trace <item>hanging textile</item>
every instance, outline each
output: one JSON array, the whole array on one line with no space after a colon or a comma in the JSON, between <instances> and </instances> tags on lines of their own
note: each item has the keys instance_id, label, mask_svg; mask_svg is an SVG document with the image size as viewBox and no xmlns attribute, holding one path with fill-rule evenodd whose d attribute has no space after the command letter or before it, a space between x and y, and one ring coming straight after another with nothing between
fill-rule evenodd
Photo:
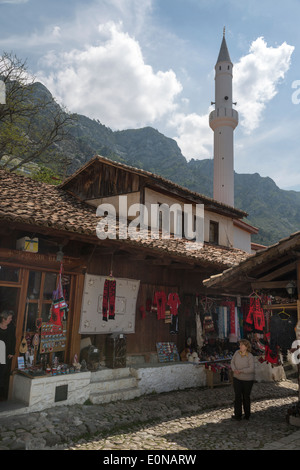
<instances>
[{"instance_id":1,"label":"hanging textile","mask_svg":"<svg viewBox=\"0 0 300 470\"><path fill-rule=\"evenodd\" d=\"M103 291L102 312L102 319L103 321L107 321L108 319L113 320L115 319L115 307L116 285L116 281L114 278L110 277L106 279L105 280Z\"/></svg>"},{"instance_id":2,"label":"hanging textile","mask_svg":"<svg viewBox=\"0 0 300 470\"><path fill-rule=\"evenodd\" d=\"M230 327L228 334L229 333L228 338L229 336L229 342L237 342L237 314L236 310L235 303L234 301L227 301L222 304L228 308L229 323Z\"/></svg>"},{"instance_id":3,"label":"hanging textile","mask_svg":"<svg viewBox=\"0 0 300 470\"><path fill-rule=\"evenodd\" d=\"M210 333L215 331L215 329L213 319L211 312L213 305L213 301L207 297L205 297L200 300L203 310L204 314L203 321L203 329L205 333L205 334Z\"/></svg>"},{"instance_id":4,"label":"hanging textile","mask_svg":"<svg viewBox=\"0 0 300 470\"><path fill-rule=\"evenodd\" d=\"M226 306L218 306L217 310L218 318L218 335L219 339L226 339L228 336L228 310Z\"/></svg>"},{"instance_id":5,"label":"hanging textile","mask_svg":"<svg viewBox=\"0 0 300 470\"><path fill-rule=\"evenodd\" d=\"M154 295L154 305L158 306L157 307L157 319L165 319L165 312L167 299L166 295L164 291L156 291Z\"/></svg>"},{"instance_id":6,"label":"hanging textile","mask_svg":"<svg viewBox=\"0 0 300 470\"><path fill-rule=\"evenodd\" d=\"M277 352L278 346L285 355L287 350L291 349L293 341L296 339L295 328L297 322L296 317L290 315L284 311L275 314L271 317L270 326L270 348L273 353Z\"/></svg>"},{"instance_id":7,"label":"hanging textile","mask_svg":"<svg viewBox=\"0 0 300 470\"><path fill-rule=\"evenodd\" d=\"M50 311L51 313L49 321L51 323L62 327L62 320L66 318L66 314L68 310L68 306L64 298L62 286L62 279L63 265L61 262L56 292L55 290L53 293L53 298L51 307Z\"/></svg>"},{"instance_id":8,"label":"hanging textile","mask_svg":"<svg viewBox=\"0 0 300 470\"><path fill-rule=\"evenodd\" d=\"M180 299L178 293L174 292L176 293L169 293L167 303L169 305L170 309L172 315L177 315L179 306L181 304Z\"/></svg>"},{"instance_id":9,"label":"hanging textile","mask_svg":"<svg viewBox=\"0 0 300 470\"><path fill-rule=\"evenodd\" d=\"M260 298L255 293L255 297L250 297L250 305L248 314L246 319L246 323L253 326L255 332L263 332L265 325L265 320Z\"/></svg>"},{"instance_id":10,"label":"hanging textile","mask_svg":"<svg viewBox=\"0 0 300 470\"><path fill-rule=\"evenodd\" d=\"M199 350L202 349L204 343L202 326L200 316L199 314L196 314L196 336L197 346Z\"/></svg>"}]
</instances>

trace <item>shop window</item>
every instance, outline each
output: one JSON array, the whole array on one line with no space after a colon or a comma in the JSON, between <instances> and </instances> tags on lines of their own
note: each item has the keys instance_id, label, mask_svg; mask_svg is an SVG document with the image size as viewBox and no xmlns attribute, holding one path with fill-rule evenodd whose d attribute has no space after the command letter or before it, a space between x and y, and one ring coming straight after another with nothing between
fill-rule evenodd
<instances>
[{"instance_id":1,"label":"shop window","mask_svg":"<svg viewBox=\"0 0 300 470\"><path fill-rule=\"evenodd\" d=\"M219 243L219 223L214 221L210 221L209 232L209 241L210 243L218 245Z\"/></svg>"},{"instance_id":2,"label":"shop window","mask_svg":"<svg viewBox=\"0 0 300 470\"><path fill-rule=\"evenodd\" d=\"M13 268L1 265L0 268L0 282L18 282L19 280L19 269L17 268Z\"/></svg>"},{"instance_id":3,"label":"shop window","mask_svg":"<svg viewBox=\"0 0 300 470\"><path fill-rule=\"evenodd\" d=\"M47 338L51 338L48 343L44 342L44 351L41 344L39 351L42 355L53 351L60 360L63 360L65 347L65 339L62 334L60 342L58 338L47 324L50 320L51 314L51 308L54 296L58 283L58 274L56 273L36 271L29 271L29 277L27 294L28 304L28 313L24 327L30 338L37 332L46 331ZM62 275L62 286L64 298L67 304L69 303L70 291L70 276L66 275ZM63 325L62 329L64 332L67 322L67 313L65 313L63 320ZM40 359L40 353L39 357L36 359ZM50 333L53 333L52 337Z\"/></svg>"},{"instance_id":4,"label":"shop window","mask_svg":"<svg viewBox=\"0 0 300 470\"><path fill-rule=\"evenodd\" d=\"M4 286L0 286L0 311L7 310L12 311L14 314L14 322L16 321L17 307L18 304L19 290L18 288Z\"/></svg>"}]
</instances>

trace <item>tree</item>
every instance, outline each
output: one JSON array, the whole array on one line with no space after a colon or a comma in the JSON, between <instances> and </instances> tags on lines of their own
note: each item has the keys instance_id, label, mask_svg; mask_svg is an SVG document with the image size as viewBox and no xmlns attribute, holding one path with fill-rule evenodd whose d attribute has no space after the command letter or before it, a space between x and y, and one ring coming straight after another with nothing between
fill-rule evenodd
<instances>
[{"instance_id":1,"label":"tree","mask_svg":"<svg viewBox=\"0 0 300 470\"><path fill-rule=\"evenodd\" d=\"M58 104L46 88L41 84L36 82L34 77L27 70L26 62L22 61L12 54L4 53L0 59L0 80L5 84L5 103L0 105L0 159L2 166L14 171L26 163L31 162L46 164L52 161L58 157L57 144L68 137L70 125L74 123L74 117Z\"/></svg>"}]
</instances>

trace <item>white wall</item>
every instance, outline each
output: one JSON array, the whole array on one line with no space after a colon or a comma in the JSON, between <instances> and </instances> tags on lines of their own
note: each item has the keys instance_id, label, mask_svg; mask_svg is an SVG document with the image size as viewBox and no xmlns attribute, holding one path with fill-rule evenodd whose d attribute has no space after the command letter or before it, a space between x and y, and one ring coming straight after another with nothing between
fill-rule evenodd
<instances>
[{"instance_id":1,"label":"white wall","mask_svg":"<svg viewBox=\"0 0 300 470\"><path fill-rule=\"evenodd\" d=\"M236 226L233 227L234 231L234 247L238 249L240 249L248 253L252 253L251 246L251 234L240 228Z\"/></svg>"}]
</instances>

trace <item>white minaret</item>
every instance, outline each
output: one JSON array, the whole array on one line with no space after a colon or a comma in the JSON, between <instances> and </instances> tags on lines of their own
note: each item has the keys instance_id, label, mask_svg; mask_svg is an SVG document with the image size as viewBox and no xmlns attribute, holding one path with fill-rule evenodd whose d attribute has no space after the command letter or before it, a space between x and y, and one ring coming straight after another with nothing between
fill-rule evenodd
<instances>
[{"instance_id":1,"label":"white minaret","mask_svg":"<svg viewBox=\"0 0 300 470\"><path fill-rule=\"evenodd\" d=\"M232 71L233 65L230 58L225 38L225 27L224 29L222 42L217 62L215 66L215 104L215 110L210 113L209 120L209 124L214 133L214 190L213 195L214 199L227 205L234 206L234 148L233 144L234 140L234 130L238 124L238 112L232 108Z\"/></svg>"}]
</instances>

